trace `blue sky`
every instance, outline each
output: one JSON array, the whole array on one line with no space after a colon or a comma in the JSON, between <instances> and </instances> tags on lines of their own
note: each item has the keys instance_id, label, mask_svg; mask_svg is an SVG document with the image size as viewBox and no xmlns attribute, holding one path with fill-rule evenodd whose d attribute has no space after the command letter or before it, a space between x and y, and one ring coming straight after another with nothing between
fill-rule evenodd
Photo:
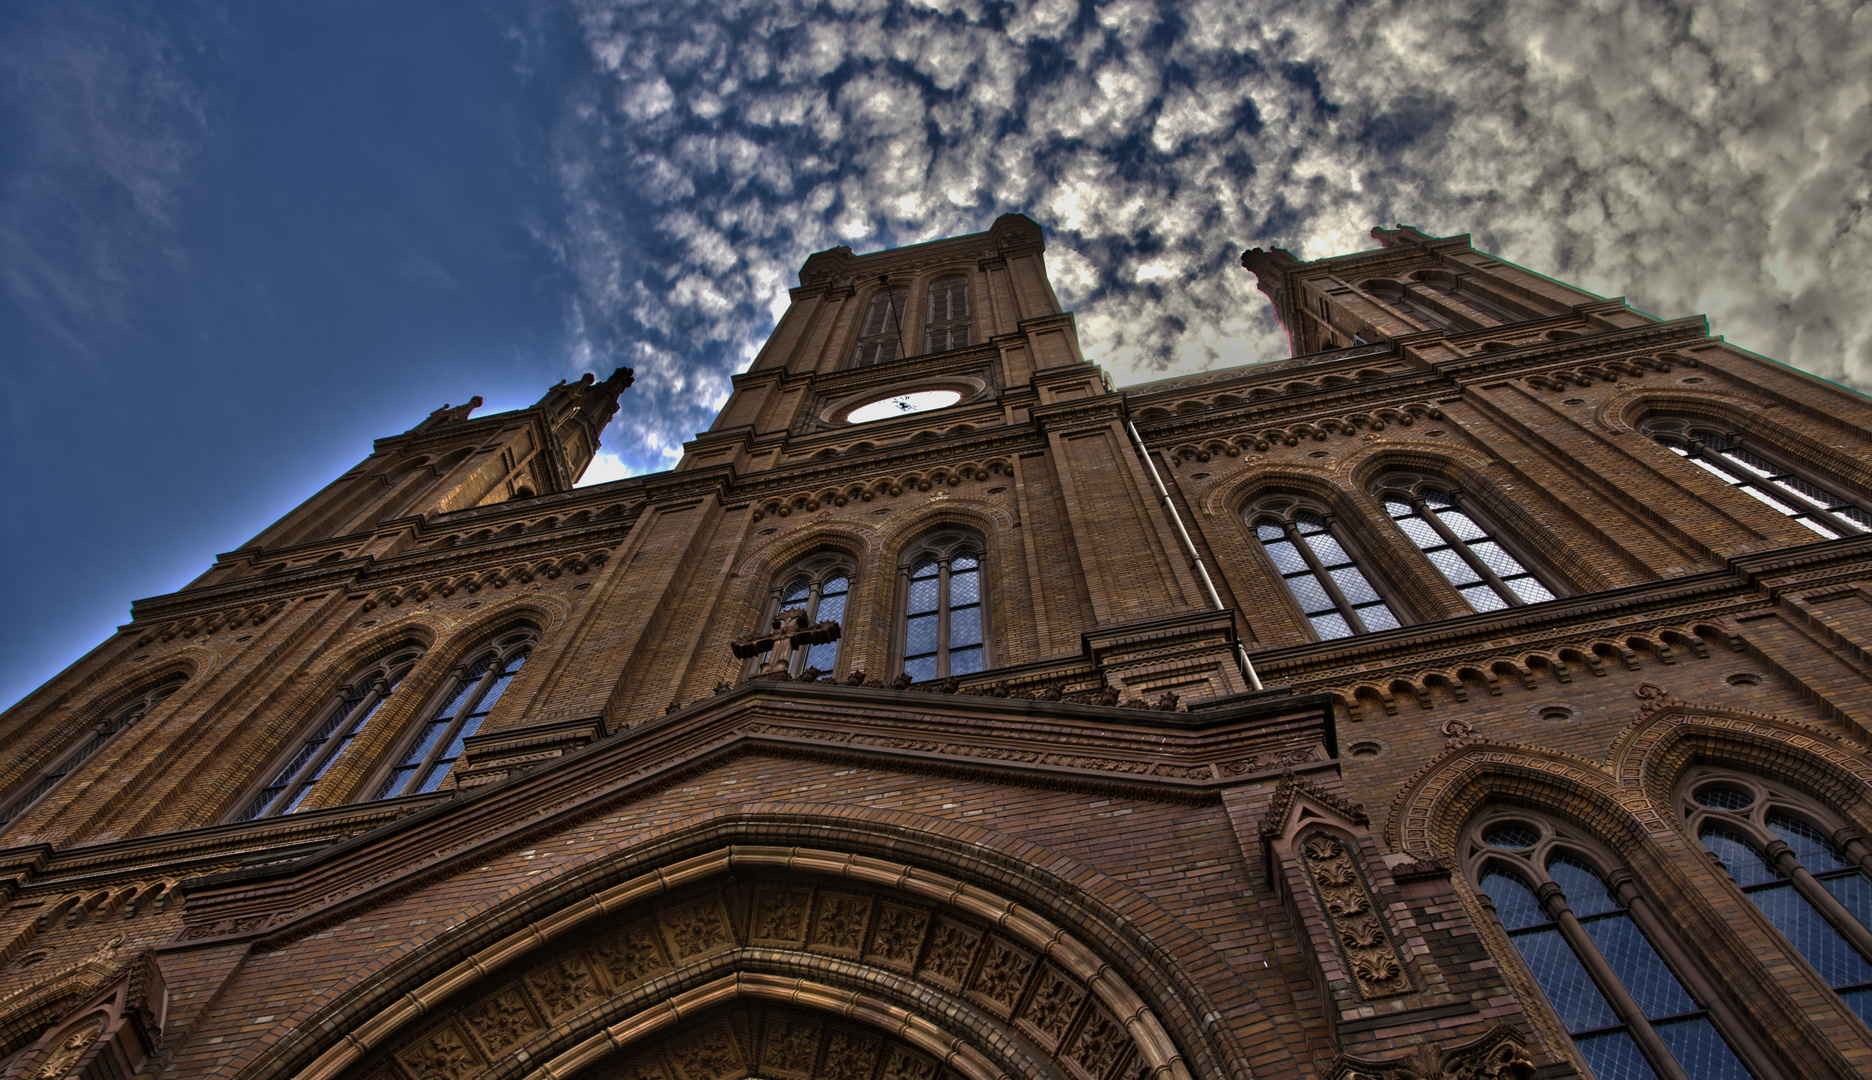
<instances>
[{"instance_id":1,"label":"blue sky","mask_svg":"<svg viewBox=\"0 0 1872 1080\"><path fill-rule=\"evenodd\" d=\"M1706 311L1730 339L1852 386L1872 385L1872 6L1841 3L1464 2L1250 3L1243 0L825 0L481 0L235 4L173 0L30 0L0 6L0 399L15 490L1 519L0 702L21 696L125 622L130 599L172 591L433 407L481 393L490 409L526 404L557 379L628 363L639 372L594 475L659 469L703 425L774 320L806 254L844 242L862 251L985 227L1001 211L1026 211L1050 231L1049 264L1091 355L1124 382L1284 355L1285 339L1234 258L1244 246L1282 245L1310 258L1371 246L1369 227L1402 220L1436 233L1473 232L1480 247L1669 317Z\"/></svg>"}]
</instances>

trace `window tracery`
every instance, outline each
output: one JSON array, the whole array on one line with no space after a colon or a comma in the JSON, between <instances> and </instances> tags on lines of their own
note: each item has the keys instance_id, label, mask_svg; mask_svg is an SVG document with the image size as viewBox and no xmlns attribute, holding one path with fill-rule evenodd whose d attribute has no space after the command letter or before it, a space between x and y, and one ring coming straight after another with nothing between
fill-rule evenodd
<instances>
[{"instance_id":1,"label":"window tracery","mask_svg":"<svg viewBox=\"0 0 1872 1080\"><path fill-rule=\"evenodd\" d=\"M1684 785L1679 805L1691 833L1714 855L1735 885L1855 1014L1872 1027L1872 881L1858 862L1843 853L1837 830L1818 824L1823 818L1810 801L1785 788L1753 777L1703 770L1692 773Z\"/></svg>"},{"instance_id":2,"label":"window tracery","mask_svg":"<svg viewBox=\"0 0 1872 1080\"><path fill-rule=\"evenodd\" d=\"M890 362L902 355L901 335L903 317L909 294L908 286L888 286L873 295L866 309L853 359L853 367L861 367Z\"/></svg>"},{"instance_id":3,"label":"window tracery","mask_svg":"<svg viewBox=\"0 0 1872 1080\"><path fill-rule=\"evenodd\" d=\"M1546 818L1513 812L1488 813L1471 828L1465 847L1472 881L1490 901L1497 920L1582 1057L1600 1080L1676 1079L1745 1080L1752 1075L1711 1020L1708 1003L1699 1001L1653 942L1667 928L1651 914L1626 870L1606 871L1610 861L1595 847Z\"/></svg>"},{"instance_id":4,"label":"window tracery","mask_svg":"<svg viewBox=\"0 0 1872 1080\"><path fill-rule=\"evenodd\" d=\"M238 819L244 821L293 813L306 801L322 778L381 711L403 679L423 654L420 648L401 649L369 666L338 691L336 700L325 709L320 719L289 760L274 772L268 783L250 800Z\"/></svg>"},{"instance_id":5,"label":"window tracery","mask_svg":"<svg viewBox=\"0 0 1872 1080\"><path fill-rule=\"evenodd\" d=\"M63 751L29 780L0 810L0 829L15 821L123 731L133 726L161 702L175 693L187 679L178 675L109 708L88 733L79 736L74 745Z\"/></svg>"},{"instance_id":6,"label":"window tracery","mask_svg":"<svg viewBox=\"0 0 1872 1080\"><path fill-rule=\"evenodd\" d=\"M1689 419L1654 418L1643 426L1643 432L1719 480L1792 519L1822 537L1829 539L1872 531L1872 511L1803 470L1788 465L1733 432L1726 433Z\"/></svg>"},{"instance_id":7,"label":"window tracery","mask_svg":"<svg viewBox=\"0 0 1872 1080\"><path fill-rule=\"evenodd\" d=\"M476 733L520 669L537 640L531 629L508 633L474 653L471 660L460 667L447 694L422 722L414 739L376 791L374 800L432 792L442 784L463 752L463 741Z\"/></svg>"},{"instance_id":8,"label":"window tracery","mask_svg":"<svg viewBox=\"0 0 1872 1080\"><path fill-rule=\"evenodd\" d=\"M769 626L780 612L796 608L805 610L808 627L824 620L845 623L846 607L855 573L848 560L841 556L820 556L796 565L778 577L783 584L774 590L760 626ZM835 672L840 650L840 640L813 645L795 652L788 673L796 677L808 668L816 668L823 673ZM758 657L750 666L756 669L759 665Z\"/></svg>"},{"instance_id":9,"label":"window tracery","mask_svg":"<svg viewBox=\"0 0 1872 1080\"><path fill-rule=\"evenodd\" d=\"M1326 640L1397 627L1401 624L1391 604L1375 587L1323 512L1299 503L1275 499L1250 511L1248 518L1267 555L1319 639Z\"/></svg>"},{"instance_id":10,"label":"window tracery","mask_svg":"<svg viewBox=\"0 0 1872 1080\"><path fill-rule=\"evenodd\" d=\"M900 614L902 671L916 681L973 674L989 667L989 638L985 615L985 589L982 579L984 545L978 536L958 533L946 533L928 538L908 551L900 569Z\"/></svg>"},{"instance_id":11,"label":"window tracery","mask_svg":"<svg viewBox=\"0 0 1872 1080\"><path fill-rule=\"evenodd\" d=\"M1557 594L1482 523L1482 519L1458 491L1422 477L1394 473L1383 480L1379 499L1392 520L1477 613L1552 600Z\"/></svg>"},{"instance_id":12,"label":"window tracery","mask_svg":"<svg viewBox=\"0 0 1872 1080\"><path fill-rule=\"evenodd\" d=\"M926 330L927 349L931 354L967 347L970 343L970 315L968 281L966 276L958 274L941 277L930 285L929 314Z\"/></svg>"}]
</instances>

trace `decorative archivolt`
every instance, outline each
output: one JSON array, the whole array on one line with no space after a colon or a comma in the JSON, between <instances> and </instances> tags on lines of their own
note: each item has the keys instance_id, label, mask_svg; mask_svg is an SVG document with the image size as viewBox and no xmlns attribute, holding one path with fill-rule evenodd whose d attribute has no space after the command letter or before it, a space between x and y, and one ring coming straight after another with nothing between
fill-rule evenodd
<instances>
[{"instance_id":1,"label":"decorative archivolt","mask_svg":"<svg viewBox=\"0 0 1872 1080\"><path fill-rule=\"evenodd\" d=\"M1556 392L1576 387L1588 387L1597 383L1613 383L1622 378L1642 378L1649 373L1670 373L1676 366L1697 367L1697 362L1693 359L1666 352L1655 357L1639 355L1593 362L1572 367L1555 368L1522 376L1520 382L1541 391Z\"/></svg>"},{"instance_id":2,"label":"decorative archivolt","mask_svg":"<svg viewBox=\"0 0 1872 1080\"><path fill-rule=\"evenodd\" d=\"M893 475L798 491L782 496L766 498L757 503L751 519L758 521L768 517L787 517L796 513L811 513L826 507L843 507L854 501L868 502L881 498L893 498L909 492L927 492L933 489L961 487L964 483L981 483L1011 474L1012 468L1007 458L995 457L952 465L939 465Z\"/></svg>"},{"instance_id":3,"label":"decorative archivolt","mask_svg":"<svg viewBox=\"0 0 1872 1080\"><path fill-rule=\"evenodd\" d=\"M1617 635L1588 635L1569 642L1501 653L1460 656L1423 668L1345 683L1330 679L1296 679L1293 684L1308 691L1329 693L1354 721L1397 715L1406 704L1430 711L1441 701L1467 702L1472 691L1500 697L1505 684L1518 683L1531 691L1550 679L1556 685L1569 685L1578 672L1604 678L1614 664L1636 672L1651 662L1669 666L1685 655L1708 659L1712 640L1740 653L1745 648L1737 634L1710 623L1626 631Z\"/></svg>"},{"instance_id":4,"label":"decorative archivolt","mask_svg":"<svg viewBox=\"0 0 1872 1080\"><path fill-rule=\"evenodd\" d=\"M1236 457L1247 451L1266 452L1276 445L1292 447L1306 441L1325 442L1334 438L1356 438L1382 431L1393 425L1409 427L1424 419L1441 420L1444 414L1438 407L1424 403L1412 403L1307 420L1281 427L1275 427L1177 444L1165 455L1174 467L1189 462L1207 462L1218 456Z\"/></svg>"}]
</instances>

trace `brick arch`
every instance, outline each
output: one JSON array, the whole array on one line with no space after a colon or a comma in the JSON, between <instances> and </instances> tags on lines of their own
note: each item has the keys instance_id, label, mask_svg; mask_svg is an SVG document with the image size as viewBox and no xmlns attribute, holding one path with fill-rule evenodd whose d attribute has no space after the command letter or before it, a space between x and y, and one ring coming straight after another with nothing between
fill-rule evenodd
<instances>
[{"instance_id":1,"label":"brick arch","mask_svg":"<svg viewBox=\"0 0 1872 1080\"><path fill-rule=\"evenodd\" d=\"M1355 512L1356 508L1347 501L1348 489L1334 477L1334 470L1295 463L1285 463L1249 469L1226 483L1218 485L1206 501L1209 513L1240 519L1250 505L1266 495L1287 494L1319 500L1338 513Z\"/></svg>"},{"instance_id":2,"label":"brick arch","mask_svg":"<svg viewBox=\"0 0 1872 1080\"><path fill-rule=\"evenodd\" d=\"M834 550L851 557L861 570L884 550L880 531L866 522L816 522L790 535L781 535L744 557L734 570L737 577L762 580L821 550Z\"/></svg>"},{"instance_id":3,"label":"brick arch","mask_svg":"<svg viewBox=\"0 0 1872 1080\"><path fill-rule=\"evenodd\" d=\"M1609 771L1585 758L1550 749L1475 739L1459 741L1409 779L1394 799L1385 827L1386 846L1395 851L1408 851L1421 858L1434 856L1457 857L1457 836L1470 817L1490 798L1528 807L1572 821L1617 848L1629 850L1642 842L1645 832L1670 829L1669 823L1640 792L1622 789Z\"/></svg>"},{"instance_id":4,"label":"brick arch","mask_svg":"<svg viewBox=\"0 0 1872 1080\"><path fill-rule=\"evenodd\" d=\"M1858 447L1838 448L1813 433L1816 428L1842 429L1840 423L1794 411L1774 409L1771 403L1752 400L1734 393L1676 388L1667 390L1635 388L1607 400L1598 411L1599 423L1609 431L1635 434L1641 421L1651 412L1672 413L1726 424L1735 430L1761 440L1783 456L1822 471L1862 490L1872 490L1872 471L1864 462L1862 434L1855 429L1848 429L1858 442Z\"/></svg>"},{"instance_id":5,"label":"brick arch","mask_svg":"<svg viewBox=\"0 0 1872 1080\"><path fill-rule=\"evenodd\" d=\"M809 893L810 911L785 940L755 934L763 886L749 885L736 916L725 893L718 910L732 941L716 941L717 959L690 972L696 982L752 970L834 981L926 1016L938 1001L974 1003L978 1036L991 1046L1009 1030L1045 1049L1020 1009L1041 994L1044 968L1078 986L1081 1027L1096 1013L1122 1025L1142 1070L1167 1078L1197 1073L1249 1080L1248 1054L1213 1017L1221 1012L1198 982L1231 979L1227 964L1205 941L1128 887L1045 847L953 822L860 807L748 804L619 839L617 854L517 894L462 909L452 930L401 953L383 969L347 973L342 990L317 1009L307 1008L282 1028L291 1032L243 1073L252 1076L336 1076L396 1036L415 1032L447 1002L480 1002L463 988L504 971L522 971L568 942L589 944L623 926L652 926L666 962L708 959L704 950L682 959L676 934L650 904L691 911L698 895L758 879ZM868 944L830 955L812 945L826 895L871 895L874 905L923 910L926 918L925 958L943 919L982 932L972 972L987 969L991 946L1025 953L1033 963L1024 998L1011 1008L992 1009L971 982L958 991L922 977L920 964L891 966ZM344 902L318 909L258 945L270 953L360 911ZM659 967L661 983L646 987L642 1004L662 999L671 973ZM384 883L398 897L421 883ZM1232 1005L1262 1023L1258 1005ZM1272 1063L1276 1073L1299 1068L1297 1060ZM489 857L479 850L462 856L470 866Z\"/></svg>"},{"instance_id":6,"label":"brick arch","mask_svg":"<svg viewBox=\"0 0 1872 1080\"><path fill-rule=\"evenodd\" d=\"M1393 470L1422 472L1438 476L1451 483L1478 489L1493 486L1494 482L1487 474L1493 463L1486 457L1468 452L1465 448L1422 445L1411 443L1396 444L1376 443L1359 447L1343 457L1342 468L1358 491L1368 491L1383 474Z\"/></svg>"},{"instance_id":7,"label":"brick arch","mask_svg":"<svg viewBox=\"0 0 1872 1080\"><path fill-rule=\"evenodd\" d=\"M1646 711L1614 741L1606 762L1623 787L1642 792L1652 806L1670 808L1672 791L1683 772L1695 764L1714 764L1788 784L1855 821L1861 828L1872 829L1872 762L1864 749L1816 726L1776 716L1722 706L1669 701L1661 708Z\"/></svg>"},{"instance_id":8,"label":"brick arch","mask_svg":"<svg viewBox=\"0 0 1872 1080\"><path fill-rule=\"evenodd\" d=\"M977 532L991 548L990 555L995 554L1006 535L1013 528L1013 519L1005 509L983 500L951 495L939 500L931 500L881 529L880 538L887 565L892 565L905 548L916 543L926 534L950 527Z\"/></svg>"}]
</instances>

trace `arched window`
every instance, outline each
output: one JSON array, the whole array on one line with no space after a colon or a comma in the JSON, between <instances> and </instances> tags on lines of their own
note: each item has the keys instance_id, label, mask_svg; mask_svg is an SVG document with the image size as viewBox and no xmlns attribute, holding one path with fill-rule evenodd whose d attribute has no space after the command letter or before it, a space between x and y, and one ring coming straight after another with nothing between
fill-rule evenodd
<instances>
[{"instance_id":1,"label":"arched window","mask_svg":"<svg viewBox=\"0 0 1872 1080\"><path fill-rule=\"evenodd\" d=\"M1752 1075L1711 1021L1707 1002L1699 1002L1653 944L1666 927L1656 919L1626 872L1615 897L1598 851L1543 818L1495 813L1476 823L1465 846L1473 882L1490 900L1497 919L1578 1050L1599 1080L1649 1080L1684 1077L1696 1080L1745 1080Z\"/></svg>"},{"instance_id":2,"label":"arched window","mask_svg":"<svg viewBox=\"0 0 1872 1080\"><path fill-rule=\"evenodd\" d=\"M1379 593L1332 528L1326 515L1304 505L1275 501L1250 512L1249 518L1265 551L1319 638L1327 640L1400 626L1391 604Z\"/></svg>"},{"instance_id":3,"label":"arched window","mask_svg":"<svg viewBox=\"0 0 1872 1080\"><path fill-rule=\"evenodd\" d=\"M32 776L0 809L0 829L16 820L119 734L133 726L159 703L175 693L185 681L185 677L177 676L109 708L92 728L78 738L75 745L61 752L51 763Z\"/></svg>"},{"instance_id":4,"label":"arched window","mask_svg":"<svg viewBox=\"0 0 1872 1080\"><path fill-rule=\"evenodd\" d=\"M798 565L779 577L784 584L774 591L761 626L770 626L782 610L804 609L808 626L821 621L845 622L846 605L854 574L848 561L839 556L821 556ZM828 674L835 671L841 642L833 641L794 651L789 674L796 676L811 667ZM758 657L750 662L750 671L758 667L761 661Z\"/></svg>"},{"instance_id":5,"label":"arched window","mask_svg":"<svg viewBox=\"0 0 1872 1080\"><path fill-rule=\"evenodd\" d=\"M1394 281L1369 280L1362 283L1363 290L1373 297L1397 310L1413 320L1431 329L1452 330L1464 329L1454 320L1419 296L1413 295L1409 288Z\"/></svg>"},{"instance_id":6,"label":"arched window","mask_svg":"<svg viewBox=\"0 0 1872 1080\"><path fill-rule=\"evenodd\" d=\"M1863 1021L1872 1026L1872 904L1872 880L1833 840L1834 830L1817 825L1821 818L1807 800L1784 788L1749 777L1696 770L1686 778L1679 804L1691 831L1720 862L1732 880L1784 938Z\"/></svg>"},{"instance_id":7,"label":"arched window","mask_svg":"<svg viewBox=\"0 0 1872 1080\"><path fill-rule=\"evenodd\" d=\"M1816 478L1763 454L1756 447L1744 446L1742 437L1678 418L1657 418L1647 422L1642 430L1676 454L1694 463L1718 479L1791 518L1822 537L1830 538L1872 531L1872 514L1852 499L1833 490Z\"/></svg>"},{"instance_id":8,"label":"arched window","mask_svg":"<svg viewBox=\"0 0 1872 1080\"><path fill-rule=\"evenodd\" d=\"M892 361L902 354L901 340L902 322L909 291L905 285L885 288L872 296L860 329L859 340L855 351L853 365L860 367Z\"/></svg>"},{"instance_id":9,"label":"arched window","mask_svg":"<svg viewBox=\"0 0 1872 1080\"><path fill-rule=\"evenodd\" d=\"M1422 477L1395 474L1384 479L1380 499L1390 517L1477 613L1555 599L1555 593L1478 521L1478 517L1458 494Z\"/></svg>"},{"instance_id":10,"label":"arched window","mask_svg":"<svg viewBox=\"0 0 1872 1080\"><path fill-rule=\"evenodd\" d=\"M417 647L394 651L392 655L369 666L338 691L336 697L290 759L274 772L269 782L249 802L238 819L244 821L296 812L356 737L363 732L390 699L398 684L423 654Z\"/></svg>"},{"instance_id":11,"label":"arched window","mask_svg":"<svg viewBox=\"0 0 1872 1080\"><path fill-rule=\"evenodd\" d=\"M520 669L535 641L534 633L527 630L507 634L473 654L473 658L459 669L445 697L421 724L415 738L373 796L376 800L436 791L463 752L463 741L475 734Z\"/></svg>"},{"instance_id":12,"label":"arched window","mask_svg":"<svg viewBox=\"0 0 1872 1080\"><path fill-rule=\"evenodd\" d=\"M1488 294L1466 275L1458 276L1442 271L1424 271L1414 275L1419 287L1449 296L1479 313L1492 319L1498 324L1508 324L1526 321L1527 317L1510 310L1499 301Z\"/></svg>"},{"instance_id":13,"label":"arched window","mask_svg":"<svg viewBox=\"0 0 1872 1080\"><path fill-rule=\"evenodd\" d=\"M937 280L930 286L930 311L926 329L927 347L929 352L936 353L965 347L970 344L970 309L967 277L961 275L950 275Z\"/></svg>"},{"instance_id":14,"label":"arched window","mask_svg":"<svg viewBox=\"0 0 1872 1080\"><path fill-rule=\"evenodd\" d=\"M990 666L982 569L984 546L979 538L965 534L947 533L929 538L910 550L900 569L900 621L904 673L918 681L973 674Z\"/></svg>"}]
</instances>

